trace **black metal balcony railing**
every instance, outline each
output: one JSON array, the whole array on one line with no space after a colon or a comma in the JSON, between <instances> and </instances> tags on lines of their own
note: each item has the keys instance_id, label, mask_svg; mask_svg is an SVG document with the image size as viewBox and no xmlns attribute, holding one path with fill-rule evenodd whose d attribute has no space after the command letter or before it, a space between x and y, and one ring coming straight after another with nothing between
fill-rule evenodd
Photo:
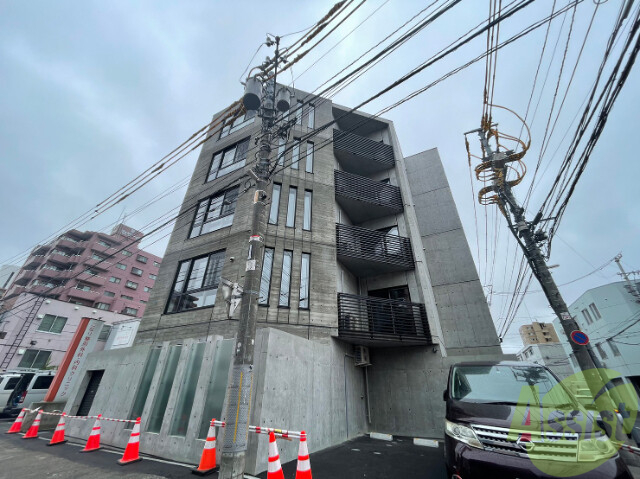
<instances>
[{"instance_id":1,"label":"black metal balcony railing","mask_svg":"<svg viewBox=\"0 0 640 479\"><path fill-rule=\"evenodd\" d=\"M373 219L401 213L403 209L403 202L400 188L394 186L369 179L369 178L343 171L335 170L334 175L336 200L354 222L359 223Z\"/></svg>"},{"instance_id":2,"label":"black metal balcony railing","mask_svg":"<svg viewBox=\"0 0 640 479\"><path fill-rule=\"evenodd\" d=\"M369 276L388 272L414 270L414 258L412 252L410 239L403 237L356 226L341 224L336 224L337 258L358 276Z\"/></svg>"},{"instance_id":3,"label":"black metal balcony railing","mask_svg":"<svg viewBox=\"0 0 640 479\"><path fill-rule=\"evenodd\" d=\"M421 345L432 343L425 308L423 304L355 295L344 293L338 293L338 335L350 343L376 346Z\"/></svg>"},{"instance_id":4,"label":"black metal balcony railing","mask_svg":"<svg viewBox=\"0 0 640 479\"><path fill-rule=\"evenodd\" d=\"M384 144L356 134L334 129L333 134L333 140L334 152L341 164L344 170L356 173L365 174L369 174L390 169L395 166L395 160L392 146Z\"/></svg>"}]
</instances>

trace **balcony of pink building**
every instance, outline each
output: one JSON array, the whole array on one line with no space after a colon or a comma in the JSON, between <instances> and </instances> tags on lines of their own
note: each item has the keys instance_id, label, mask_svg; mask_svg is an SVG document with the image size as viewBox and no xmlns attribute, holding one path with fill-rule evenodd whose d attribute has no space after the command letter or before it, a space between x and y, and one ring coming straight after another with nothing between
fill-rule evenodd
<instances>
[{"instance_id":1,"label":"balcony of pink building","mask_svg":"<svg viewBox=\"0 0 640 479\"><path fill-rule=\"evenodd\" d=\"M76 241L68 238L62 237L56 242L56 246L59 247L67 248L69 249L76 250L80 249L84 247L86 242L82 241Z\"/></svg>"},{"instance_id":2,"label":"balcony of pink building","mask_svg":"<svg viewBox=\"0 0 640 479\"><path fill-rule=\"evenodd\" d=\"M89 257L83 261L84 264L93 268L103 271L108 271L114 264L105 260L96 259Z\"/></svg>"},{"instance_id":3,"label":"balcony of pink building","mask_svg":"<svg viewBox=\"0 0 640 479\"><path fill-rule=\"evenodd\" d=\"M79 281L85 282L97 286L104 286L107 280L105 277L98 275L93 275L87 272L83 272L79 273L75 272L75 278Z\"/></svg>"},{"instance_id":4,"label":"balcony of pink building","mask_svg":"<svg viewBox=\"0 0 640 479\"><path fill-rule=\"evenodd\" d=\"M71 256L62 254L54 250L47 259L53 261L57 264L61 265L66 266L77 263L81 257L75 255Z\"/></svg>"},{"instance_id":5,"label":"balcony of pink building","mask_svg":"<svg viewBox=\"0 0 640 479\"><path fill-rule=\"evenodd\" d=\"M36 270L27 270L23 269L18 275L15 280L15 284L21 286L26 286L31 283L33 279L37 276Z\"/></svg>"},{"instance_id":6,"label":"balcony of pink building","mask_svg":"<svg viewBox=\"0 0 640 479\"><path fill-rule=\"evenodd\" d=\"M45 254L39 254L37 255L33 255L29 257L25 263L24 268L30 269L34 269L36 268L44 262L45 258Z\"/></svg>"},{"instance_id":7,"label":"balcony of pink building","mask_svg":"<svg viewBox=\"0 0 640 479\"><path fill-rule=\"evenodd\" d=\"M93 302L100 296L100 292L96 291L86 291L81 289L75 288L70 288L66 290L66 294L71 297L84 300Z\"/></svg>"},{"instance_id":8,"label":"balcony of pink building","mask_svg":"<svg viewBox=\"0 0 640 479\"><path fill-rule=\"evenodd\" d=\"M28 287L28 292L34 294L46 294L48 295L53 294L57 294L64 288L61 286L55 286L53 287L48 285L42 284L37 285L33 285Z\"/></svg>"}]
</instances>

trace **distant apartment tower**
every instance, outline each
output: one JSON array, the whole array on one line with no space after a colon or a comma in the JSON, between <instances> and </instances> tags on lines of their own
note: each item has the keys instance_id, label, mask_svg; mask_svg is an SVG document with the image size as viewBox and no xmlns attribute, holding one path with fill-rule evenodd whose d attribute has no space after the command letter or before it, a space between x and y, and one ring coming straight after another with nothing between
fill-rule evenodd
<instances>
[{"instance_id":1,"label":"distant apartment tower","mask_svg":"<svg viewBox=\"0 0 640 479\"><path fill-rule=\"evenodd\" d=\"M531 322L533 323L521 326L519 330L522 340L525 346L535 344L557 343L560 341L552 323Z\"/></svg>"},{"instance_id":2,"label":"distant apartment tower","mask_svg":"<svg viewBox=\"0 0 640 479\"><path fill-rule=\"evenodd\" d=\"M456 361L503 358L502 351L437 149L403 157L392 122L349 109L296 90L302 108L289 113L295 124L287 137L275 141L271 159L275 173L269 187L262 264L250 424L306 430L315 451L370 431L418 437L440 437L444 430L444 405L442 398L450 365ZM84 375L103 369L104 392L98 389L90 409L114 417L141 417L147 435L141 450L186 462L198 460L211 418L225 418L224 399L240 308L230 315L229 295L223 294L222 279L245 284L253 194L246 186L261 125L259 117L247 115L212 135L202 149L166 252L158 279L132 347L113 354L95 353L89 357ZM266 469L267 442L251 436L246 471L252 474ZM126 445L127 431L119 426L103 434L104 443ZM296 444L280 445L283 461L296 459ZM79 404L88 393L79 385L68 405ZM301 142L302 136L334 120L334 124Z\"/></svg>"},{"instance_id":3,"label":"distant apartment tower","mask_svg":"<svg viewBox=\"0 0 640 479\"><path fill-rule=\"evenodd\" d=\"M151 291L154 286L162 258L139 249L139 243L144 234L123 224L118 224L110 234L90 231L69 230L48 244L40 245L33 249L4 296L0 311L6 311L19 305L16 298L22 293L31 293L102 310L125 314L131 316L142 317Z\"/></svg>"}]
</instances>

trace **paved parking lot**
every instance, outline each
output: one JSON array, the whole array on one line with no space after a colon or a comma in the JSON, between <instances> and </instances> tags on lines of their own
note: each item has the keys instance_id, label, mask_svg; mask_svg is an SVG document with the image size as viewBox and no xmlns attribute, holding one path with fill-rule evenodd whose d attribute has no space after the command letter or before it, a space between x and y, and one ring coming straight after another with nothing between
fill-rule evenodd
<instances>
[{"instance_id":1,"label":"paved parking lot","mask_svg":"<svg viewBox=\"0 0 640 479\"><path fill-rule=\"evenodd\" d=\"M40 432L40 439L23 440L20 434L9 435L5 434L14 420L0 419L0 477L28 479L35 478L78 479L87 477L104 478L113 477L147 479L167 478L172 479L197 477L190 473L191 467L147 458L140 462L124 466L118 465L116 461L121 457L123 451L108 448L88 454L80 454L79 450L85 445L69 443L48 448L47 443L53 431ZM335 447L311 454L312 473L315 479L332 478L378 478L393 479L418 478L441 479L446 477L442 453L442 444L437 448L413 445L411 438L396 438L392 441L373 440L368 437L360 437ZM283 465L286 479L295 478L296 460ZM266 472L258 476L266 478ZM207 477L215 478L215 474Z\"/></svg>"}]
</instances>

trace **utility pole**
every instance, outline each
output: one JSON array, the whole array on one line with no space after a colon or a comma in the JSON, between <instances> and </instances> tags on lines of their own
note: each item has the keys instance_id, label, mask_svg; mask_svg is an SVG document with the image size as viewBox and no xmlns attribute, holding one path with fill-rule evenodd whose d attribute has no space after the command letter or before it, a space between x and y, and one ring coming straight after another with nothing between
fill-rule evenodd
<instances>
[{"instance_id":1,"label":"utility pole","mask_svg":"<svg viewBox=\"0 0 640 479\"><path fill-rule=\"evenodd\" d=\"M614 259L618 266L621 272L622 273L618 273L623 277L629 288L631 293L636 299L640 301L640 292L636 286L634 282L629 279L628 274L624 269L620 262L622 255L620 252Z\"/></svg>"},{"instance_id":2,"label":"utility pole","mask_svg":"<svg viewBox=\"0 0 640 479\"><path fill-rule=\"evenodd\" d=\"M248 440L253 374L254 351L259 294L264 246L264 235L266 231L265 207L266 191L270 175L270 158L272 150L271 143L275 136L276 100L276 82L279 57L279 37L275 37L275 41L267 39L267 46L276 45L273 76L264 73L269 60L263 66L262 79L257 76L248 79L243 102L247 110L257 110L262 123L257 163L250 173L256 183L253 199L253 207L243 289L240 316L232 369L232 375L226 391L226 401L227 407L225 417L226 425L222 445L219 478L224 479L240 479L244 477L246 451ZM277 108L282 111L280 101Z\"/></svg>"},{"instance_id":3,"label":"utility pole","mask_svg":"<svg viewBox=\"0 0 640 479\"><path fill-rule=\"evenodd\" d=\"M509 152L493 151L486 134L485 129L481 128L467 133L477 132L486 155L482 159L485 170L490 170L493 184L491 190L497 195L497 203L507 219L510 227L516 237L533 272L538 280L549 303L558 318L580 368L583 372L593 397L596 398L602 387L608 381L602 379L596 367L599 362L588 345L580 345L573 341L571 333L579 329L578 324L570 313L549 270L539 244L547 238L533 230L541 218L536 217L533 222L528 222L525 217L525 210L518 203L507 180L510 158Z\"/></svg>"}]
</instances>

